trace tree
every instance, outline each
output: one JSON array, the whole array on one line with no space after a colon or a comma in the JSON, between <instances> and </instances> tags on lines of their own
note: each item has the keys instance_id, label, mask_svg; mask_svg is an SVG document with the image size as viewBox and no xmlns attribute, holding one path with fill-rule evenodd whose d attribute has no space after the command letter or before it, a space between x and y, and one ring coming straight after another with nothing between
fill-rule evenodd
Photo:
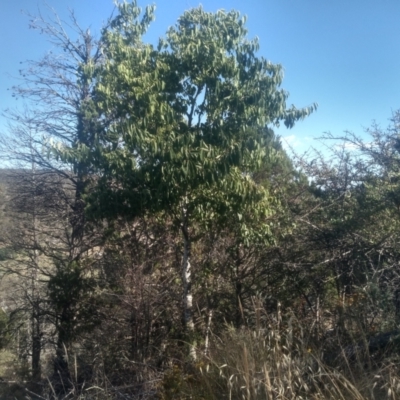
<instances>
[{"instance_id":1,"label":"tree","mask_svg":"<svg viewBox=\"0 0 400 400\"><path fill-rule=\"evenodd\" d=\"M42 215L35 215L34 211L28 210L33 219L34 231L37 235L34 246L29 248L35 255L35 262L28 264L35 275L40 270L41 279L57 281L57 276L65 277L68 272L81 266L81 275L85 275L85 263L81 262L86 256L88 250L101 242L100 236L94 226L88 227L85 217L83 195L90 181L90 172L88 165L78 160L61 160L54 150L52 143L59 142L68 147L77 148L83 145L90 148L96 135L98 115L94 109L92 100L95 66L102 61L101 43L92 36L89 30L82 30L72 12L68 30L53 10L49 9L51 17L45 17L39 13L38 17L30 16L30 27L45 35L54 48L39 61L31 60L26 62L26 67L20 70L20 83L12 88L14 96L25 101L25 111L6 111L6 116L10 122L9 130L1 135L1 157L11 166L18 169L21 180L29 176L26 169L35 166L30 185L18 185L17 199L25 199L40 190ZM68 364L64 362L65 350L73 339L63 329L63 324L58 323L63 313L58 304L53 304L53 311L52 315L58 337L56 341L55 377L68 376ZM18 249L15 257L20 257L20 253L28 249L27 238L22 238L24 233L28 235L27 231L23 230L16 236L9 238ZM48 301L54 298L52 288L60 288L56 285L50 285ZM77 315L69 315L70 320L78 324ZM34 365L38 365L39 350ZM79 290L68 294L80 294ZM62 384L67 387L68 381ZM21 240L26 244L22 247ZM73 304L76 299L70 299ZM38 372L40 367L34 367Z\"/></svg>"},{"instance_id":2,"label":"tree","mask_svg":"<svg viewBox=\"0 0 400 400\"><path fill-rule=\"evenodd\" d=\"M288 287L295 288L291 293L296 293L296 285L307 302L308 313L316 315L318 308L330 310L327 324L335 328L341 338L348 340L350 336L362 334L368 335L375 329L393 329L396 323L395 308L398 303L399 261L398 234L399 212L398 203L398 173L399 159L397 147L399 131L398 126L399 114L394 112L391 125L385 131L375 124L365 132L371 135L367 140L348 132L344 136L325 135L324 139L333 140L329 159L319 154L311 161L299 160L298 167L302 169L309 178L309 184L299 199L299 206L293 209L293 219L296 223L289 246L282 253L282 261L293 269L285 271Z\"/></svg>"},{"instance_id":3,"label":"tree","mask_svg":"<svg viewBox=\"0 0 400 400\"><path fill-rule=\"evenodd\" d=\"M103 35L105 63L101 67L96 88L96 102L107 125L99 136L93 151L84 145L76 152L66 149L65 156L86 157L97 169L99 177L97 189L90 197L89 212L102 216L127 215L133 218L147 212L161 212L167 214L181 232L183 245L182 272L184 325L190 337L194 333L192 286L191 248L195 239L194 222L200 222L204 228L211 223L226 223L228 213L241 221L244 210L251 209L253 218L260 221L261 235L268 237L268 225L261 223L273 210L268 191L251 178L268 154L264 127L268 124L278 124L282 121L289 127L312 112L316 105L304 109L286 108L287 92L279 89L283 76L281 67L256 56L258 41L246 39L245 19L236 12L206 13L201 7L185 12L176 25L168 31L165 39L161 39L157 48L143 43L139 40L151 21L149 11L145 13L141 24L137 24L138 10L135 3L119 5L120 14L110 25ZM242 232L246 233L246 223L241 222ZM194 357L194 346L190 351Z\"/></svg>"},{"instance_id":4,"label":"tree","mask_svg":"<svg viewBox=\"0 0 400 400\"><path fill-rule=\"evenodd\" d=\"M389 324L389 314L390 304L395 305L396 320L399 312L399 293L398 289L399 275L398 265L399 253L398 243L399 205L399 171L400 159L399 155L400 119L400 111L395 111L392 115L389 126L384 130L375 123L364 132L370 136L368 141L348 131L343 136L326 135L327 139L340 141L344 147L349 148L348 157L352 162L348 161L347 167L352 171L353 175L351 182L354 188L351 194L357 201L353 214L353 218L348 221L347 231L352 231L351 227L357 227L357 241L364 246L360 252L364 256L358 256L358 268L354 271L362 275L361 279L356 276L356 281L359 286L363 285L365 291L373 289L376 293L371 293L371 303L377 300L377 293L386 300L374 305L375 310L382 306L386 307L387 324Z\"/></svg>"},{"instance_id":5,"label":"tree","mask_svg":"<svg viewBox=\"0 0 400 400\"><path fill-rule=\"evenodd\" d=\"M101 44L91 35L90 30L83 30L79 25L74 14L71 13L70 36L54 10L50 9L52 16L47 18L40 14L36 17L30 16L30 28L38 31L46 36L55 48L38 61L32 60L26 61L27 67L20 70L20 84L13 87L13 96L25 100L26 112L6 110L6 116L10 122L9 135L3 133L2 148L2 157L14 163L18 162L22 168L34 161L38 168L52 173L56 172L67 181L74 193L70 208L69 222L71 226L70 241L70 258L75 261L89 247L83 242L84 230L84 205L82 197L89 178L87 166L77 160L73 164L67 160L60 160L52 150L52 142L57 141L68 147L77 148L83 144L87 147L91 147L96 133L97 116L92 107L92 93L94 82L94 68L101 60Z\"/></svg>"}]
</instances>

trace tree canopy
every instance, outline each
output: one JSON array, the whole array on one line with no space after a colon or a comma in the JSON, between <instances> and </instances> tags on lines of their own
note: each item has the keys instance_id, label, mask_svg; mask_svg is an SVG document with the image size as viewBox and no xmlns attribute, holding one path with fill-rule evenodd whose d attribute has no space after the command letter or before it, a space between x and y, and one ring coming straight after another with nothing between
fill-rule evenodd
<instances>
[{"instance_id":1,"label":"tree canopy","mask_svg":"<svg viewBox=\"0 0 400 400\"><path fill-rule=\"evenodd\" d=\"M116 204L118 212L135 214L140 208L170 208L184 197L202 188L204 193L217 185L222 190L234 192L247 202L256 189L251 180L251 174L258 169L269 154L264 129L266 125L284 123L290 127L298 120L307 116L315 109L315 105L304 109L286 108L288 93L279 88L283 77L282 68L256 56L258 40L248 40L245 19L237 12L206 13L202 8L187 11L160 41L157 49L139 40L152 18L151 8L147 10L142 20L138 21L139 11L133 2L129 7L125 4L120 6L120 17L115 20L110 29L104 32L104 64L100 68L96 90L96 100L106 124L91 155L91 160L101 172L101 181L112 181L103 186L109 188L107 195L96 193L99 203Z\"/></svg>"}]
</instances>

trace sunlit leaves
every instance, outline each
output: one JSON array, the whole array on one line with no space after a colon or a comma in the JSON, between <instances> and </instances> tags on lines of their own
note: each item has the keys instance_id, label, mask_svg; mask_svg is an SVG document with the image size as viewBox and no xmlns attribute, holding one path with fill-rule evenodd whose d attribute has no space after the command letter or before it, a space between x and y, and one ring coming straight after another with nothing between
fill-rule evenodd
<instances>
[{"instance_id":1,"label":"sunlit leaves","mask_svg":"<svg viewBox=\"0 0 400 400\"><path fill-rule=\"evenodd\" d=\"M108 125L98 143L101 149L95 162L102 172L102 179L113 181L114 192L124 197L124 191L138 192L144 188L147 196L141 196L141 203L146 202L147 208L155 210L168 208L172 211L182 198L191 198L188 206L191 215L201 219L232 213L242 216L239 222L243 222L245 213L240 210L253 207L252 214L263 220L272 206L268 191L253 182L251 177L264 163L269 152L263 130L267 124L279 124L280 120L290 126L313 111L314 107L302 109L286 108L288 93L279 88L283 78L282 67L255 55L259 47L258 39L248 40L245 19L236 11L207 13L201 7L187 11L160 41L157 49L140 41L153 17L153 9L147 9L142 18L139 10L134 3L120 5L119 14L104 32L104 63L99 74L96 90L98 105Z\"/></svg>"}]
</instances>

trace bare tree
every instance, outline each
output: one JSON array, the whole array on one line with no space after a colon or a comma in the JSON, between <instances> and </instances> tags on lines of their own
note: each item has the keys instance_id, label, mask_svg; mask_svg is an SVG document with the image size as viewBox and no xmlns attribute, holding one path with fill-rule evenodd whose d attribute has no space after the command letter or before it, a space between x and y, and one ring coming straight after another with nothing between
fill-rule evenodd
<instances>
[{"instance_id":1,"label":"bare tree","mask_svg":"<svg viewBox=\"0 0 400 400\"><path fill-rule=\"evenodd\" d=\"M89 185L91 172L84 160L73 161L60 157L56 150L57 145L73 149L92 146L97 132L100 127L97 114L92 101L96 67L102 60L101 43L94 38L89 29L85 30L80 27L72 11L68 22L61 20L53 9L47 8L51 16L30 16L30 27L46 36L53 48L40 61L28 60L20 71L19 83L12 88L14 96L24 101L24 110L6 110L5 115L9 121L9 129L1 135L0 144L1 158L13 170L9 186L13 212L25 217L21 222L26 228L7 236L8 243L28 255L21 258L19 254L14 261L19 263L23 261L31 277L30 295L26 298L31 304L32 370L35 377L40 376L41 318L40 304L43 293L37 284L41 280L48 283L56 275L69 270L71 265L81 268L81 260L93 246L99 245L100 239L96 229L88 226L84 212L85 204L83 196ZM70 341L62 319L67 309L53 306L53 318L58 338L56 342L55 377L69 377L65 353ZM15 264L8 269L18 272ZM74 318L69 308L69 321ZM69 382L63 382L62 387L67 387Z\"/></svg>"}]
</instances>

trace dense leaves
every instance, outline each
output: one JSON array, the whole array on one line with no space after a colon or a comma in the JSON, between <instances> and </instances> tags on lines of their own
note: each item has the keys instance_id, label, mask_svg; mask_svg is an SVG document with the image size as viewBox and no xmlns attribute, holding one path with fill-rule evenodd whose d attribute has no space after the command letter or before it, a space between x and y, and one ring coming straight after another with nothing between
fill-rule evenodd
<instances>
[{"instance_id":1,"label":"dense leaves","mask_svg":"<svg viewBox=\"0 0 400 400\"><path fill-rule=\"evenodd\" d=\"M259 168L268 151L263 128L266 124L284 122L289 126L310 113L314 107L299 110L286 108L287 93L278 89L282 81L282 68L256 56L257 40L249 41L246 37L245 20L236 12L210 14L200 8L186 12L161 41L157 49L129 38L133 35L129 30L140 22L132 22L128 25L117 20L110 31L105 33L107 46L104 51L106 61L98 78L99 82L96 90L98 104L108 124L98 142L98 147L91 157L101 172L102 180L108 180L108 185L103 185L100 192L108 189L109 193L104 202L115 201L115 212L136 214L150 208L157 210L171 209L185 196L198 190L203 190L202 196L217 185L220 191L235 191L242 202L249 202L257 190L248 178L251 173ZM131 11L131 21L138 17L136 13L122 5L120 11L124 22ZM97 194L100 208L104 194ZM143 20L135 31L143 32ZM146 14L144 21L150 21L152 17ZM210 202L215 204L215 198L210 197Z\"/></svg>"}]
</instances>

